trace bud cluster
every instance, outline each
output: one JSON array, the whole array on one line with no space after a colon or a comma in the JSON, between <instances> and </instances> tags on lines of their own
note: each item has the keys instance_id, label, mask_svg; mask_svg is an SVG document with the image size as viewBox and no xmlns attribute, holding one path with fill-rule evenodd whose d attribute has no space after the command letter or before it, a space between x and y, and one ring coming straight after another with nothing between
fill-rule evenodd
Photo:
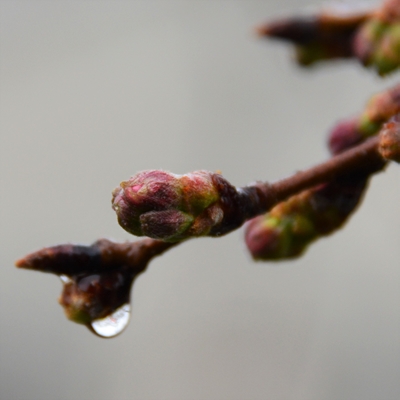
<instances>
[{"instance_id":1,"label":"bud cluster","mask_svg":"<svg viewBox=\"0 0 400 400\"><path fill-rule=\"evenodd\" d=\"M363 64L375 68L380 75L384 75L398 68L400 64L400 0L388 0L379 8L373 11L350 11L346 13L340 13L335 10L325 11L313 17L290 18L270 23L258 29L261 35L287 40L295 44L296 58L300 65L306 66L321 60L355 57Z\"/></svg>"},{"instance_id":2,"label":"bud cluster","mask_svg":"<svg viewBox=\"0 0 400 400\"><path fill-rule=\"evenodd\" d=\"M369 170L349 173L333 181L321 186L307 190L279 204L266 214L258 217L248 223L246 229L245 238L247 246L254 259L263 260L277 260L296 257L302 254L310 243L341 228L357 207L362 198L367 186L368 179L371 173L383 167L384 163L380 165L371 165ZM332 154L338 154L358 144L373 135L377 134L387 119L400 112L400 84L393 88L380 93L372 97L363 113L358 117L341 122L334 127L328 138L329 148ZM399 121L396 116L386 124L381 132L380 147L381 153L388 159L398 159L400 150L399 139Z\"/></svg>"},{"instance_id":3,"label":"bud cluster","mask_svg":"<svg viewBox=\"0 0 400 400\"><path fill-rule=\"evenodd\" d=\"M258 28L258 33L262 36L286 40L295 44L295 54L297 62L303 66L308 66L318 61L339 58L344 58L353 57L353 53L352 40L358 28L371 16L370 12L362 11L357 11L353 13L345 14L337 12L333 9L328 12L322 12L318 15L303 17L294 17L270 22L265 25Z\"/></svg>"},{"instance_id":4,"label":"bud cluster","mask_svg":"<svg viewBox=\"0 0 400 400\"><path fill-rule=\"evenodd\" d=\"M137 276L143 272L152 258L183 241L192 237L225 235L248 221L245 236L246 243L254 259L262 260L280 260L300 256L312 242L336 231L347 221L362 200L371 175L383 169L387 160L400 161L400 84L372 97L362 113L357 116L339 123L331 130L328 139L328 147L333 157L327 161L275 183L259 182L237 189L219 174L206 171L197 171L183 175L157 170L142 171L121 184L112 192L112 206L122 227L133 235L150 237L133 243L115 243L105 239L98 240L90 246L66 244L42 249L17 261L16 267L57 274L63 282L63 291L59 300L68 318L75 322L83 324L100 336L110 337L120 333L129 319L131 287ZM273 22L259 29L260 35L283 39L295 44L298 63L307 66L321 60L340 58L356 58L365 65L376 69L381 76L400 67L400 0L386 0L380 8L368 11L340 12L332 10L310 17L291 18Z\"/></svg>"},{"instance_id":5,"label":"bud cluster","mask_svg":"<svg viewBox=\"0 0 400 400\"><path fill-rule=\"evenodd\" d=\"M320 237L328 235L341 227L357 206L361 198L367 182L366 177L361 175L342 178L316 188L305 191L276 206L267 214L257 217L249 222L246 228L245 237L246 244L253 258L259 260L280 260L298 257L304 252L308 245Z\"/></svg>"},{"instance_id":6,"label":"bud cluster","mask_svg":"<svg viewBox=\"0 0 400 400\"><path fill-rule=\"evenodd\" d=\"M364 65L374 67L380 75L384 75L398 68L400 63L400 0L389 0L384 3L382 7L377 10L370 19L365 22L355 36L353 46L355 55Z\"/></svg>"}]
</instances>

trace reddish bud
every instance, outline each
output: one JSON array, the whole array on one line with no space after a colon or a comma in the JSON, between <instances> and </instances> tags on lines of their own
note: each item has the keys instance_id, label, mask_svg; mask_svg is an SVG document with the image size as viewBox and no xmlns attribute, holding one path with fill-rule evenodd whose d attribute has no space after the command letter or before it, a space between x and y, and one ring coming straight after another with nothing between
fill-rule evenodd
<instances>
[{"instance_id":1,"label":"reddish bud","mask_svg":"<svg viewBox=\"0 0 400 400\"><path fill-rule=\"evenodd\" d=\"M400 67L400 0L388 0L380 7L373 11L357 10L337 10L333 8L310 17L290 18L272 22L257 29L260 35L286 40L295 44L297 62L302 65L306 66L322 60L354 57L358 59L366 66L370 66L376 69L379 74L384 75Z\"/></svg>"},{"instance_id":2,"label":"reddish bud","mask_svg":"<svg viewBox=\"0 0 400 400\"><path fill-rule=\"evenodd\" d=\"M315 234L314 229L307 219L299 215L295 215L284 218L276 218L271 214L257 217L249 222L246 227L245 236L245 242L252 256L256 260L275 260L275 261L293 258L301 255L305 249L307 244L314 238Z\"/></svg>"},{"instance_id":3,"label":"reddish bud","mask_svg":"<svg viewBox=\"0 0 400 400\"><path fill-rule=\"evenodd\" d=\"M350 148L359 143L364 139L362 134L359 128L358 118L353 118L338 123L332 130L329 135L328 140L328 146L331 153L335 155L340 153L345 150Z\"/></svg>"},{"instance_id":4,"label":"reddish bud","mask_svg":"<svg viewBox=\"0 0 400 400\"><path fill-rule=\"evenodd\" d=\"M349 11L346 13L332 8L317 15L306 17L297 17L284 19L272 22L258 28L259 35L286 40L295 44L296 48L296 58L299 63L306 66L314 63L320 60L325 60L337 58L345 58L353 56L353 50L352 46L354 34L361 25L370 15L369 11L361 10Z\"/></svg>"},{"instance_id":5,"label":"reddish bud","mask_svg":"<svg viewBox=\"0 0 400 400\"><path fill-rule=\"evenodd\" d=\"M151 170L141 172L121 184L113 193L112 205L117 214L120 225L129 232L138 236L144 236L171 241L181 240L191 235L200 236L208 233L214 225L220 222L221 215L214 220L208 218L207 209L219 200L219 195L213 181L213 174L205 171L199 171L180 176L164 171ZM208 224L194 223L198 218L207 220ZM202 228L196 230L193 226Z\"/></svg>"},{"instance_id":6,"label":"reddish bud","mask_svg":"<svg viewBox=\"0 0 400 400\"><path fill-rule=\"evenodd\" d=\"M197 171L181 176L161 171L144 171L134 176L128 181L121 183L120 187L113 191L112 205L117 214L120 225L126 230L134 235L141 236L145 235L157 239L174 242L200 236L219 236L229 232L239 227L250 217L257 215L268 206L265 193L256 186L237 189L233 186L219 174L203 171Z\"/></svg>"},{"instance_id":7,"label":"reddish bud","mask_svg":"<svg viewBox=\"0 0 400 400\"><path fill-rule=\"evenodd\" d=\"M312 242L319 238L332 233L341 227L359 204L366 186L367 179L364 173L344 177L316 188L305 191L276 206L268 214L256 218L248 223L246 227L245 238L246 244L253 258L259 260L282 260L300 256Z\"/></svg>"},{"instance_id":8,"label":"reddish bud","mask_svg":"<svg viewBox=\"0 0 400 400\"><path fill-rule=\"evenodd\" d=\"M397 85L392 88L381 92L373 96L369 101L363 113L359 117L358 128L363 137L366 138L377 134L382 126L383 123L393 116L400 112L400 85Z\"/></svg>"},{"instance_id":9,"label":"reddish bud","mask_svg":"<svg viewBox=\"0 0 400 400\"><path fill-rule=\"evenodd\" d=\"M329 134L328 139L328 146L331 154L338 154L360 143L369 137L377 134L385 121L400 112L400 84L391 88L381 92L372 96L364 110L360 115L340 122L336 124Z\"/></svg>"}]
</instances>

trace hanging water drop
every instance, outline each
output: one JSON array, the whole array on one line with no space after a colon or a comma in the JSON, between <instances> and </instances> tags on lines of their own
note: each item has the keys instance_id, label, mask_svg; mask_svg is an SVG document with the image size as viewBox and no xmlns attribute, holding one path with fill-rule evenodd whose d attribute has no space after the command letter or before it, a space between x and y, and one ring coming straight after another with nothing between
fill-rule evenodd
<instances>
[{"instance_id":1,"label":"hanging water drop","mask_svg":"<svg viewBox=\"0 0 400 400\"><path fill-rule=\"evenodd\" d=\"M59 276L61 280L64 284L66 284L72 282L71 278L66 275L61 275Z\"/></svg>"},{"instance_id":2,"label":"hanging water drop","mask_svg":"<svg viewBox=\"0 0 400 400\"><path fill-rule=\"evenodd\" d=\"M109 338L113 337L121 333L127 326L129 322L131 309L131 305L127 303L117 309L111 314L104 318L99 319L92 321L88 328L100 337Z\"/></svg>"}]
</instances>

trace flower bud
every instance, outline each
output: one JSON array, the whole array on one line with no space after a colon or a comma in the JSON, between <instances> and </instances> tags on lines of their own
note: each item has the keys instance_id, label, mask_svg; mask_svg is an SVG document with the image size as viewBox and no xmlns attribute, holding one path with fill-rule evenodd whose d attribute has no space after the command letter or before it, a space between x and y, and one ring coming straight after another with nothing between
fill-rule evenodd
<instances>
[{"instance_id":1,"label":"flower bud","mask_svg":"<svg viewBox=\"0 0 400 400\"><path fill-rule=\"evenodd\" d=\"M246 228L245 237L246 244L252 256L256 260L279 260L288 259L300 256L305 249L307 244L315 237L314 229L307 219L300 215L296 215L280 218L276 217L271 214L257 217L249 222Z\"/></svg>"},{"instance_id":2,"label":"flower bud","mask_svg":"<svg viewBox=\"0 0 400 400\"><path fill-rule=\"evenodd\" d=\"M384 122L385 122L390 118L400 112L400 85L397 85L389 89L381 92L372 96L360 118L359 123L360 129L365 138L376 134L379 130Z\"/></svg>"},{"instance_id":3,"label":"flower bud","mask_svg":"<svg viewBox=\"0 0 400 400\"><path fill-rule=\"evenodd\" d=\"M355 10L344 13L340 10L333 8L312 16L289 18L275 21L258 28L258 33L263 36L281 39L294 43L296 51L296 59L300 65L307 66L313 64L318 61L339 58L353 57L353 38L356 31L370 16L370 11L362 10Z\"/></svg>"},{"instance_id":4,"label":"flower bud","mask_svg":"<svg viewBox=\"0 0 400 400\"><path fill-rule=\"evenodd\" d=\"M332 8L310 17L290 18L270 23L257 29L260 35L286 40L295 44L296 58L300 65L307 66L321 60L355 57L363 64L375 68L380 75L384 75L400 67L400 0L388 0L380 7L374 10L351 10L343 11Z\"/></svg>"},{"instance_id":5,"label":"flower bud","mask_svg":"<svg viewBox=\"0 0 400 400\"><path fill-rule=\"evenodd\" d=\"M351 119L342 121L335 125L335 126L331 131L328 137L328 146L331 154L335 155L341 153L341 152L350 148L364 140L362 133L359 128L358 118L351 118Z\"/></svg>"},{"instance_id":6,"label":"flower bud","mask_svg":"<svg viewBox=\"0 0 400 400\"><path fill-rule=\"evenodd\" d=\"M393 116L400 112L400 85L396 86L372 96L364 110L359 116L342 121L336 124L329 134L328 139L328 146L331 154L338 154L360 143L369 137L377 134L381 128L383 123Z\"/></svg>"},{"instance_id":7,"label":"flower bud","mask_svg":"<svg viewBox=\"0 0 400 400\"><path fill-rule=\"evenodd\" d=\"M120 186L113 191L112 207L116 211L120 225L132 234L139 236L143 235L140 218L140 216L149 211L160 211L166 209L178 208L180 206L181 194L182 189L179 180L175 175L162 171L152 170L140 172L129 180L121 182Z\"/></svg>"},{"instance_id":8,"label":"flower bud","mask_svg":"<svg viewBox=\"0 0 400 400\"><path fill-rule=\"evenodd\" d=\"M390 119L387 123L384 124L380 132L379 137L380 140L379 145L379 150L381 154L385 159L394 161L400 163L400 113Z\"/></svg>"},{"instance_id":9,"label":"flower bud","mask_svg":"<svg viewBox=\"0 0 400 400\"><path fill-rule=\"evenodd\" d=\"M146 235L152 238L173 242L183 240L190 237L222 234L227 226L231 226L230 216L234 216L235 211L241 216L240 205L241 196L234 187L219 175L205 171L198 171L180 176L168 172L151 170L141 172L121 184L118 188L113 191L112 207L116 211L119 223L127 231L138 236ZM225 217L225 226L219 227Z\"/></svg>"},{"instance_id":10,"label":"flower bud","mask_svg":"<svg viewBox=\"0 0 400 400\"><path fill-rule=\"evenodd\" d=\"M257 260L282 260L297 257L302 254L311 243L319 238L332 233L341 227L356 208L360 201L366 186L367 178L363 173L352 176L347 176L330 183L303 192L292 197L288 200L279 204L268 213L249 222L246 227L245 238L246 244L253 258Z\"/></svg>"},{"instance_id":11,"label":"flower bud","mask_svg":"<svg viewBox=\"0 0 400 400\"><path fill-rule=\"evenodd\" d=\"M381 7L377 9L368 21L366 21L356 34L353 42L354 54L364 65L374 67L380 75L384 75L400 67L400 0L390 0L383 3Z\"/></svg>"}]
</instances>

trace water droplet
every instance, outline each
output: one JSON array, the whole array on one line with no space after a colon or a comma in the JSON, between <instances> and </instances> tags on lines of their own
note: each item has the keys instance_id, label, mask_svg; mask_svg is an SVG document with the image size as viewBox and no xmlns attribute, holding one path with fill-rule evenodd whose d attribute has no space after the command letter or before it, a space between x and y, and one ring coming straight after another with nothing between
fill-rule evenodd
<instances>
[{"instance_id":1,"label":"water droplet","mask_svg":"<svg viewBox=\"0 0 400 400\"><path fill-rule=\"evenodd\" d=\"M121 333L127 326L130 318L131 304L125 304L117 309L111 314L104 318L95 320L91 323L89 327L93 332L99 336L106 338L110 338L115 336Z\"/></svg>"},{"instance_id":2,"label":"water droplet","mask_svg":"<svg viewBox=\"0 0 400 400\"><path fill-rule=\"evenodd\" d=\"M64 284L66 284L72 282L71 278L65 275L61 275L59 276L61 280Z\"/></svg>"}]
</instances>

